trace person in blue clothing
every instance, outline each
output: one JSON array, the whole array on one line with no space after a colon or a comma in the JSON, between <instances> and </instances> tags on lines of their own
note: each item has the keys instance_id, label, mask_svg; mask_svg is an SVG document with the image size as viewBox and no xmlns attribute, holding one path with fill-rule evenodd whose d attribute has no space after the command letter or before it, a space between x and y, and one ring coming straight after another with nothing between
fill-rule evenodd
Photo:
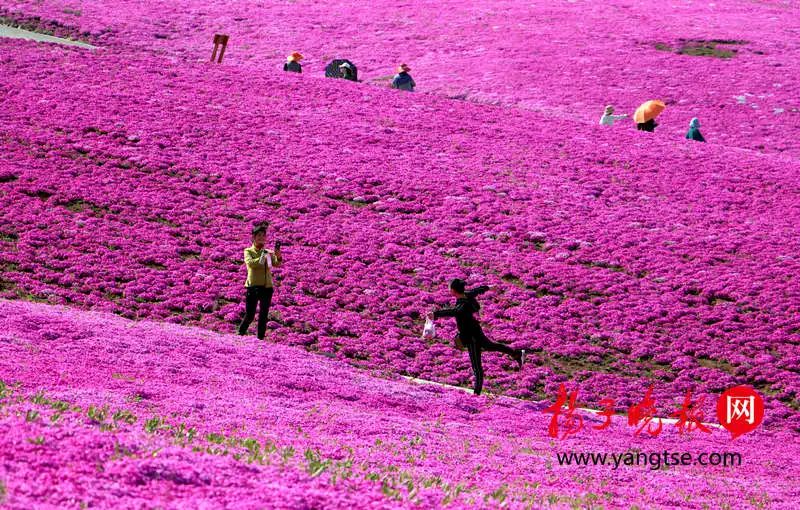
<instances>
[{"instance_id":1,"label":"person in blue clothing","mask_svg":"<svg viewBox=\"0 0 800 510\"><path fill-rule=\"evenodd\" d=\"M468 350L473 372L475 377L474 388L474 394L479 396L482 390L484 375L481 358L481 351L501 352L507 354L518 363L520 370L525 362L525 350L514 349L506 345L490 341L486 336L474 315L481 309L476 297L490 289L486 286L481 286L467 291L465 281L459 279L455 279L450 282L449 288L452 295L457 299L453 307L440 309L428 314L426 318L455 317L460 339Z\"/></svg>"},{"instance_id":2,"label":"person in blue clothing","mask_svg":"<svg viewBox=\"0 0 800 510\"><path fill-rule=\"evenodd\" d=\"M410 91L414 91L416 84L412 77L409 75L410 67L404 63L398 67L397 72L392 81L391 88L396 89Z\"/></svg>"},{"instance_id":3,"label":"person in blue clothing","mask_svg":"<svg viewBox=\"0 0 800 510\"><path fill-rule=\"evenodd\" d=\"M698 118L693 118L690 122L690 126L688 131L686 135L686 139L702 142L707 142L704 138L699 129L700 125Z\"/></svg>"}]
</instances>

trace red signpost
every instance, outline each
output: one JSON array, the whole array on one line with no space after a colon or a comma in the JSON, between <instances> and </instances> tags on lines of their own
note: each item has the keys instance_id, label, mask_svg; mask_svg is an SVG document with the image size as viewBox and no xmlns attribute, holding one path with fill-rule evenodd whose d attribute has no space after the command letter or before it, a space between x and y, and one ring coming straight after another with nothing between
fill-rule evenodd
<instances>
[{"instance_id":1,"label":"red signpost","mask_svg":"<svg viewBox=\"0 0 800 510\"><path fill-rule=\"evenodd\" d=\"M226 49L229 38L229 35L219 34L215 34L213 40L214 46L211 58L211 62L214 62L216 57L217 59L217 63L221 63L223 58L224 53ZM217 53L219 49L219 54L217 58Z\"/></svg>"}]
</instances>

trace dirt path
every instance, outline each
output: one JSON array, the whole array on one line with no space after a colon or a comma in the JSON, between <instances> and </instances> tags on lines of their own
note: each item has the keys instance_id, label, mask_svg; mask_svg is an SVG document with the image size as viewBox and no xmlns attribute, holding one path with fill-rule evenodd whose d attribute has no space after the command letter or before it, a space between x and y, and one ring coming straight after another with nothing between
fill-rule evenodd
<instances>
[{"instance_id":1,"label":"dirt path","mask_svg":"<svg viewBox=\"0 0 800 510\"><path fill-rule=\"evenodd\" d=\"M5 25L0 25L0 37L6 37L10 38L34 40L34 41L41 42L54 43L79 47L89 49L97 49L97 47L81 42L56 37Z\"/></svg>"},{"instance_id":2,"label":"dirt path","mask_svg":"<svg viewBox=\"0 0 800 510\"><path fill-rule=\"evenodd\" d=\"M408 380L419 384L434 385L445 388L463 391L468 393L472 393L472 389L468 388L440 383L423 379L414 378L409 376L401 376ZM659 417L664 424L674 424L678 422L678 420L674 418ZM577 408L578 410L594 414L599 414L603 411L589 408ZM722 429L722 426L716 423L709 423L703 422L703 425L710 427ZM623 419L627 420L627 415L615 414L613 419ZM513 397L503 396L499 398L505 398L517 400ZM546 405L552 404L552 402L547 402ZM483 394L490 394L484 391Z\"/></svg>"}]
</instances>

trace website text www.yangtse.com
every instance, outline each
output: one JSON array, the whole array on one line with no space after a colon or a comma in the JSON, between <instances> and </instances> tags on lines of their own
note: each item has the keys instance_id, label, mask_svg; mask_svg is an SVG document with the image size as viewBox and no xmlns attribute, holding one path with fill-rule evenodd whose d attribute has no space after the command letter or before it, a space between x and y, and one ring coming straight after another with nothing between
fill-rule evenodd
<instances>
[{"instance_id":1,"label":"website text www.yangtse.com","mask_svg":"<svg viewBox=\"0 0 800 510\"><path fill-rule=\"evenodd\" d=\"M596 466L609 466L613 469L617 469L623 466L635 466L648 467L652 470L657 470L665 466L687 466L691 465L732 467L741 465L742 457L740 453L732 452L705 452L694 454L687 452L650 452L628 451L619 453L557 452L556 455L559 465Z\"/></svg>"}]
</instances>

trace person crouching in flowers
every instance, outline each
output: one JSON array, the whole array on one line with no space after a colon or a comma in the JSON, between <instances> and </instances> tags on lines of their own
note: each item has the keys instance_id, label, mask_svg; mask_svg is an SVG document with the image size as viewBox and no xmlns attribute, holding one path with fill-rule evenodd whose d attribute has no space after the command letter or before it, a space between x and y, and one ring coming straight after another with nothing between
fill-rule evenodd
<instances>
[{"instance_id":1,"label":"person crouching in flowers","mask_svg":"<svg viewBox=\"0 0 800 510\"><path fill-rule=\"evenodd\" d=\"M410 67L404 63L398 67L397 72L392 81L391 88L408 91L414 91L416 84L412 77L409 75Z\"/></svg>"},{"instance_id":2,"label":"person crouching in flowers","mask_svg":"<svg viewBox=\"0 0 800 510\"><path fill-rule=\"evenodd\" d=\"M647 121L642 123L637 123L637 130L645 131L650 132L654 132L655 127L659 126L658 125L654 119L651 119Z\"/></svg>"},{"instance_id":3,"label":"person crouching in flowers","mask_svg":"<svg viewBox=\"0 0 800 510\"><path fill-rule=\"evenodd\" d=\"M707 142L704 138L699 129L700 127L699 118L692 118L690 122L690 126L685 138L691 140L702 142Z\"/></svg>"},{"instance_id":4,"label":"person crouching in flowers","mask_svg":"<svg viewBox=\"0 0 800 510\"><path fill-rule=\"evenodd\" d=\"M284 71L289 72L302 73L302 67L299 61L303 59L303 55L296 51L287 56L287 62L284 64L283 69Z\"/></svg>"},{"instance_id":5,"label":"person crouching in flowers","mask_svg":"<svg viewBox=\"0 0 800 510\"><path fill-rule=\"evenodd\" d=\"M351 81L357 81L356 76L353 71L353 67L348 63L346 62L339 65L340 78Z\"/></svg>"},{"instance_id":6,"label":"person crouching in flowers","mask_svg":"<svg viewBox=\"0 0 800 510\"><path fill-rule=\"evenodd\" d=\"M257 329L257 337L263 340L265 336L269 310L274 291L271 269L275 267L280 267L282 260L279 243L276 242L274 251L265 248L268 223L256 225L252 231L252 245L244 249L244 261L247 268L246 293L245 301L246 305L244 317L238 329L239 335L245 335L256 314L256 307L260 308Z\"/></svg>"},{"instance_id":7,"label":"person crouching in flowers","mask_svg":"<svg viewBox=\"0 0 800 510\"><path fill-rule=\"evenodd\" d=\"M609 105L605 107L604 113L601 117L599 123L601 125L613 126L615 121L623 119L628 116L627 114L615 115L613 105Z\"/></svg>"},{"instance_id":8,"label":"person crouching in flowers","mask_svg":"<svg viewBox=\"0 0 800 510\"><path fill-rule=\"evenodd\" d=\"M479 396L482 390L484 375L481 358L481 351L499 352L507 354L518 363L520 370L525 363L525 350L514 349L506 345L490 341L486 336L474 314L480 310L480 306L475 297L490 289L486 286L481 286L467 291L465 281L459 279L455 279L450 282L449 288L452 295L457 299L453 307L440 309L427 314L427 318L455 317L461 341L467 347L475 379L474 386L474 394Z\"/></svg>"}]
</instances>

